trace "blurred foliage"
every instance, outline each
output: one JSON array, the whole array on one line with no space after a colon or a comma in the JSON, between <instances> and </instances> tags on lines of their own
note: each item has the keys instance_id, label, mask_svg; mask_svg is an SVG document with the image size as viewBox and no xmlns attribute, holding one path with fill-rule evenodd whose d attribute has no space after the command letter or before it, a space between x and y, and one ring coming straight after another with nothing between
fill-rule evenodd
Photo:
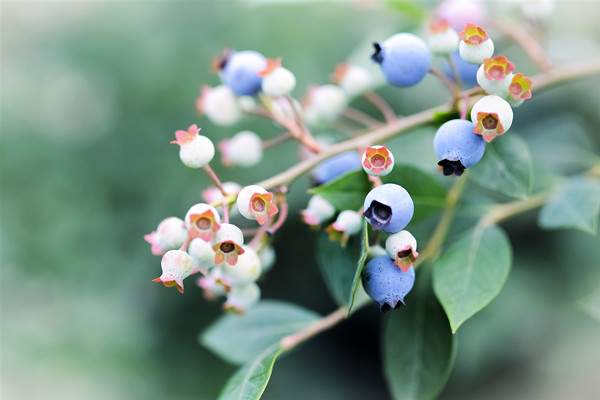
<instances>
[{"instance_id":1,"label":"blurred foliage","mask_svg":"<svg viewBox=\"0 0 600 400\"><path fill-rule=\"evenodd\" d=\"M141 237L167 215L182 215L208 182L198 172L182 167L169 141L174 130L197 120L213 140L233 134L235 129L214 127L195 115L193 103L200 84L218 82L210 72L211 57L225 47L253 48L272 56L282 56L298 78L297 96L311 83L328 81L331 70L376 32L416 29L416 20L401 13L357 3L269 4L200 1L196 2L100 2L2 3L0 139L1 369L0 393L3 398L118 399L214 399L235 369L197 344L197 334L222 314L219 305L203 301L200 289L191 286L184 297L149 282L159 271L158 259L152 257ZM600 283L598 239L579 232L540 232L533 214L504 224L514 249L515 264L505 288L489 307L460 328L457 364L442 398L583 398L581 387L595 399L600 389L595 378L600 351L597 336L598 323L576 305ZM352 399L389 397L381 369L380 340L381 315L369 306L344 323L277 362L265 399ZM554 179L550 173L582 171L598 159L600 112L596 78L543 92L517 110L514 127L530 147L534 165L534 189ZM306 203L307 179L294 184L291 194L292 219L275 240L278 262L261 285L265 299L281 299L323 314L334 308L313 256L316 239L298 220L296 211ZM564 4L548 27L547 46L558 49L556 59L585 58L599 53L596 4L583 2L576 7ZM390 142L398 161L433 171L432 127L424 127ZM446 95L440 84L429 78L418 87L404 90L385 88L380 92L404 115L440 102ZM260 168L220 170L225 179L246 183L263 179L293 162L295 149L291 143L269 152ZM469 204L453 229L463 230L474 213L497 195L469 184ZM250 118L239 126L272 138L279 133L275 126ZM508 47L505 52L529 73L534 71L517 48ZM427 232L429 219L414 227L415 232ZM367 105L357 100L356 106L372 112Z\"/></svg>"}]
</instances>

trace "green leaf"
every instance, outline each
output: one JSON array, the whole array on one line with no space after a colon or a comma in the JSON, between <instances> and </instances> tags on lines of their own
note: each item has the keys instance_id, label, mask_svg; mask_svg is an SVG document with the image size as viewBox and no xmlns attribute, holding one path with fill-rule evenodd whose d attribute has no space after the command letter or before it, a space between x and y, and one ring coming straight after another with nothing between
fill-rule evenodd
<instances>
[{"instance_id":1,"label":"green leaf","mask_svg":"<svg viewBox=\"0 0 600 400\"><path fill-rule=\"evenodd\" d=\"M456 351L455 339L452 334L446 317L430 288L430 279L421 272L417 280L417 287L410 296L405 308L390 312L383 329L383 350L385 377L394 399L405 400L433 399L440 393L448 379L454 362Z\"/></svg>"},{"instance_id":2,"label":"green leaf","mask_svg":"<svg viewBox=\"0 0 600 400\"><path fill-rule=\"evenodd\" d=\"M260 399L265 390L271 375L274 364L282 350L277 344L266 349L252 360L237 371L228 381L225 387L219 396L219 400L255 400Z\"/></svg>"},{"instance_id":3,"label":"green leaf","mask_svg":"<svg viewBox=\"0 0 600 400\"><path fill-rule=\"evenodd\" d=\"M387 5L395 10L400 12L410 18L416 21L422 21L426 17L427 13L427 9L422 6L418 2L410 0L386 0Z\"/></svg>"},{"instance_id":4,"label":"green leaf","mask_svg":"<svg viewBox=\"0 0 600 400\"><path fill-rule=\"evenodd\" d=\"M500 192L511 197L522 198L526 197L531 191L532 181L532 157L526 142L514 133L512 132L502 137L498 138L492 142L487 144L485 154L481 162L471 169L470 176L473 180L483 187Z\"/></svg>"},{"instance_id":5,"label":"green leaf","mask_svg":"<svg viewBox=\"0 0 600 400\"><path fill-rule=\"evenodd\" d=\"M327 200L338 210L359 210L363 205L364 198L371 188L371 184L365 172L363 170L350 172L334 180L322 185L309 190L310 194L318 194Z\"/></svg>"},{"instance_id":6,"label":"green leaf","mask_svg":"<svg viewBox=\"0 0 600 400\"><path fill-rule=\"evenodd\" d=\"M598 217L600 209L600 182L590 178L572 178L567 181L550 199L542 209L539 218L539 223L541 227L549 229L568 228L578 229L591 234L596 234L598 229Z\"/></svg>"},{"instance_id":7,"label":"green leaf","mask_svg":"<svg viewBox=\"0 0 600 400\"><path fill-rule=\"evenodd\" d=\"M419 169L412 166L399 164L395 166L390 174L381 179L386 183L395 183L400 185L406 189L410 194L413 200L415 208L415 212L411 223L416 223L424 219L442 209L445 205L446 190L434 176Z\"/></svg>"},{"instance_id":8,"label":"green leaf","mask_svg":"<svg viewBox=\"0 0 600 400\"><path fill-rule=\"evenodd\" d=\"M491 302L498 294L504 285L510 270L512 254L510 243L502 230L495 226L486 226L478 225L450 247L438 260L434 266L433 273L433 285L436 294L448 316L453 334L467 320Z\"/></svg>"},{"instance_id":9,"label":"green leaf","mask_svg":"<svg viewBox=\"0 0 600 400\"><path fill-rule=\"evenodd\" d=\"M367 260L368 253L369 249L369 242L368 225L367 221L363 217L363 226L361 236L361 252L358 261L351 287L350 294L348 302L348 316L352 311L352 309L355 303L356 294L357 290L361 284L361 277L362 271Z\"/></svg>"},{"instance_id":10,"label":"green leaf","mask_svg":"<svg viewBox=\"0 0 600 400\"><path fill-rule=\"evenodd\" d=\"M347 306L353 286L356 268L357 263L361 256L361 248L360 239L356 236L351 237L346 246L342 247L339 242L331 241L325 233L319 235L317 243L317 259L320 269L331 295L338 305L343 306Z\"/></svg>"},{"instance_id":11,"label":"green leaf","mask_svg":"<svg viewBox=\"0 0 600 400\"><path fill-rule=\"evenodd\" d=\"M578 302L581 309L594 318L600 321L600 284L598 284L596 288L590 293L585 297Z\"/></svg>"},{"instance_id":12,"label":"green leaf","mask_svg":"<svg viewBox=\"0 0 600 400\"><path fill-rule=\"evenodd\" d=\"M252 359L267 348L279 342L283 337L299 330L311 324L319 318L318 314L295 305L276 301L262 301L242 316L234 315L227 315L222 317L214 323L201 335L200 340L202 344L225 360L235 364L242 364Z\"/></svg>"}]
</instances>

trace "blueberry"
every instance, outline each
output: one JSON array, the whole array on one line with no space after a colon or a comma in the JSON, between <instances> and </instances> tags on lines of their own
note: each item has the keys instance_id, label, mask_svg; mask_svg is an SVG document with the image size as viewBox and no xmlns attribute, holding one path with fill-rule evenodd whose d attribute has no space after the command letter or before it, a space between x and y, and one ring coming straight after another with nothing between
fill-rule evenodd
<instances>
[{"instance_id":1,"label":"blueberry","mask_svg":"<svg viewBox=\"0 0 600 400\"><path fill-rule=\"evenodd\" d=\"M261 90L262 82L262 77L258 74L267 66L267 60L263 55L255 51L241 51L228 54L221 64L221 78L224 84L230 87L233 92L239 96L251 96L256 94Z\"/></svg>"},{"instance_id":2,"label":"blueberry","mask_svg":"<svg viewBox=\"0 0 600 400\"><path fill-rule=\"evenodd\" d=\"M413 266L404 272L394 264L394 263L387 255L376 257L370 260L365 267L362 274L362 280L363 286L368 295L380 306L381 311L386 311L396 308L404 303L404 298L411 290L414 284L415 278L415 272Z\"/></svg>"},{"instance_id":3,"label":"blueberry","mask_svg":"<svg viewBox=\"0 0 600 400\"><path fill-rule=\"evenodd\" d=\"M362 168L361 159L358 153L353 151L346 152L331 158L321 163L313 170L312 175L313 180L316 185L324 184L348 172L358 170Z\"/></svg>"},{"instance_id":4,"label":"blueberry","mask_svg":"<svg viewBox=\"0 0 600 400\"><path fill-rule=\"evenodd\" d=\"M464 89L472 88L477 85L477 72L479 68L479 64L473 64L465 61L459 56L458 52L451 53L451 58L454 65L455 66ZM454 81L455 79L454 73L451 67L447 61L443 65L444 72L448 78Z\"/></svg>"},{"instance_id":5,"label":"blueberry","mask_svg":"<svg viewBox=\"0 0 600 400\"><path fill-rule=\"evenodd\" d=\"M434 139L434 148L439 160L438 165L442 168L444 175L462 175L465 169L474 165L480 161L483 156L485 149L485 142L482 137L474 133L474 124L470 121L458 119L454 119L446 122L438 129Z\"/></svg>"},{"instance_id":6,"label":"blueberry","mask_svg":"<svg viewBox=\"0 0 600 400\"><path fill-rule=\"evenodd\" d=\"M407 87L415 85L421 81L427 74L430 68L431 60L430 52L424 41L415 35L407 33L401 33L392 36L382 43L374 43L375 51L371 58L380 65L388 83L400 87Z\"/></svg>"},{"instance_id":7,"label":"blueberry","mask_svg":"<svg viewBox=\"0 0 600 400\"><path fill-rule=\"evenodd\" d=\"M412 199L407 191L401 186L394 184L385 184L372 189L366 196L363 207L365 216L372 227L376 230L382 230L389 233L395 233L401 231L411 221L414 211L414 205Z\"/></svg>"}]
</instances>

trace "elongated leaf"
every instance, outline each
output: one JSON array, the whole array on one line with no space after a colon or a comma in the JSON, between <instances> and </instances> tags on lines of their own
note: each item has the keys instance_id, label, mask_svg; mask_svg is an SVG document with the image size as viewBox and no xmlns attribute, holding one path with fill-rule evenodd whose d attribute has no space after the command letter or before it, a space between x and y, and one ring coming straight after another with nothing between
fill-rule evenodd
<instances>
[{"instance_id":1,"label":"elongated leaf","mask_svg":"<svg viewBox=\"0 0 600 400\"><path fill-rule=\"evenodd\" d=\"M573 178L566 182L551 198L542 209L539 218L539 223L541 227L549 229L568 228L578 229L591 234L596 234L598 229L598 218L600 210L600 182L590 178Z\"/></svg>"},{"instance_id":2,"label":"elongated leaf","mask_svg":"<svg viewBox=\"0 0 600 400\"><path fill-rule=\"evenodd\" d=\"M395 183L405 188L409 193L414 201L415 211L412 221L413 224L422 220L442 209L445 205L446 190L433 175L432 175L412 166L400 164L394 167L393 171L382 179L386 183Z\"/></svg>"},{"instance_id":3,"label":"elongated leaf","mask_svg":"<svg viewBox=\"0 0 600 400\"><path fill-rule=\"evenodd\" d=\"M228 381L225 387L219 396L219 400L255 400L260 399L265 390L271 375L275 361L282 351L278 344L266 349L252 360L238 370Z\"/></svg>"},{"instance_id":4,"label":"elongated leaf","mask_svg":"<svg viewBox=\"0 0 600 400\"><path fill-rule=\"evenodd\" d=\"M348 302L348 313L349 315L352 311L355 301L357 289L362 285L361 281L361 277L362 271L367 260L368 253L369 249L369 242L368 225L367 221L363 217L363 226L361 236L361 252L357 264L353 279Z\"/></svg>"},{"instance_id":5,"label":"elongated leaf","mask_svg":"<svg viewBox=\"0 0 600 400\"><path fill-rule=\"evenodd\" d=\"M447 381L454 362L456 351L455 339L451 332L448 321L430 288L430 279L421 272L417 279L417 286L409 296L406 307L398 310L392 311L385 322L383 334L383 349L385 376L394 398L400 400L410 400L433 399L440 393Z\"/></svg>"},{"instance_id":6,"label":"elongated leaf","mask_svg":"<svg viewBox=\"0 0 600 400\"><path fill-rule=\"evenodd\" d=\"M487 305L496 297L504 285L510 270L512 254L510 244L503 231L495 226L477 226L449 248L439 259L434 266L433 273L433 284L435 292L448 317L453 333L468 319Z\"/></svg>"},{"instance_id":7,"label":"elongated leaf","mask_svg":"<svg viewBox=\"0 0 600 400\"><path fill-rule=\"evenodd\" d=\"M201 343L224 359L235 364L241 364L251 360L267 348L277 343L285 336L301 329L309 325L319 318L318 314L295 305L287 303L274 301L262 301L242 316L228 315L222 317L208 328L200 337Z\"/></svg>"},{"instance_id":8,"label":"elongated leaf","mask_svg":"<svg viewBox=\"0 0 600 400\"><path fill-rule=\"evenodd\" d=\"M532 157L526 142L513 132L511 132L503 136L486 145L486 149L483 160L471 169L470 177L481 186L504 194L513 197L521 198L525 197L530 193L533 180L532 177Z\"/></svg>"},{"instance_id":9,"label":"elongated leaf","mask_svg":"<svg viewBox=\"0 0 600 400\"><path fill-rule=\"evenodd\" d=\"M318 194L327 200L338 210L357 210L362 207L365 195L371 188L371 184L363 170L350 172L334 180L322 185L308 191L312 194Z\"/></svg>"},{"instance_id":10,"label":"elongated leaf","mask_svg":"<svg viewBox=\"0 0 600 400\"><path fill-rule=\"evenodd\" d=\"M338 242L332 241L324 234L320 234L317 243L317 260L326 284L333 298L339 306L349 305L348 303L352 289L357 263L361 256L361 247L360 238L356 236L351 237L345 248L343 247Z\"/></svg>"}]
</instances>

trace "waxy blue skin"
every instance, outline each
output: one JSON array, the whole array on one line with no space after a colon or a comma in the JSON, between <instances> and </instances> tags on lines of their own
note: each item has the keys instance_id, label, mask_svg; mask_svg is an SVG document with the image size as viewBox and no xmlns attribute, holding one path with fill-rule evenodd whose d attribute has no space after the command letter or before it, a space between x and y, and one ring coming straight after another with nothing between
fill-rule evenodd
<instances>
[{"instance_id":1,"label":"waxy blue skin","mask_svg":"<svg viewBox=\"0 0 600 400\"><path fill-rule=\"evenodd\" d=\"M315 184L320 185L326 183L351 171L358 170L362 168L360 156L357 152L352 151L346 152L331 158L321 163L313 170L312 175Z\"/></svg>"},{"instance_id":2,"label":"waxy blue skin","mask_svg":"<svg viewBox=\"0 0 600 400\"><path fill-rule=\"evenodd\" d=\"M410 195L403 187L396 184L386 184L373 188L367 195L364 201L363 208L367 220L375 230L382 230L389 233L396 233L404 229L411 220L414 212L414 204ZM383 222L383 218L377 218L377 213L373 211L377 203L388 207L391 212L391 216L387 222Z\"/></svg>"},{"instance_id":3,"label":"waxy blue skin","mask_svg":"<svg viewBox=\"0 0 600 400\"><path fill-rule=\"evenodd\" d=\"M401 33L392 36L380 44L374 43L375 51L371 58L379 64L388 82L392 85L400 87L408 87L413 86L420 82L428 73L431 65L431 55L427 46L423 40L412 34L406 33Z\"/></svg>"},{"instance_id":4,"label":"waxy blue skin","mask_svg":"<svg viewBox=\"0 0 600 400\"><path fill-rule=\"evenodd\" d=\"M464 89L472 88L477 85L477 72L481 64L473 64L463 60L459 55L458 52L453 52L451 56L452 61L457 71ZM446 61L443 66L443 69L446 76L453 81L455 81L455 77L452 69L448 62Z\"/></svg>"},{"instance_id":5,"label":"waxy blue skin","mask_svg":"<svg viewBox=\"0 0 600 400\"><path fill-rule=\"evenodd\" d=\"M362 273L362 281L364 289L373 300L378 303L382 311L387 311L395 308L404 303L405 296L410 292L413 287L415 279L415 272L412 266L407 272L403 272L387 255L373 258L366 265Z\"/></svg>"},{"instance_id":6,"label":"waxy blue skin","mask_svg":"<svg viewBox=\"0 0 600 400\"><path fill-rule=\"evenodd\" d=\"M434 138L434 149L439 161L447 160L452 162L459 161L464 168L468 168L478 163L484 155L485 149L485 142L482 137L473 132L474 125L471 121L458 119L454 119L446 122L439 128Z\"/></svg>"},{"instance_id":7,"label":"waxy blue skin","mask_svg":"<svg viewBox=\"0 0 600 400\"><path fill-rule=\"evenodd\" d=\"M262 78L259 74L266 66L267 62L266 58L261 54L255 51L241 51L237 52L233 52L227 56L224 66L220 73L221 79L237 96L251 96L255 95L261 90Z\"/></svg>"}]
</instances>

